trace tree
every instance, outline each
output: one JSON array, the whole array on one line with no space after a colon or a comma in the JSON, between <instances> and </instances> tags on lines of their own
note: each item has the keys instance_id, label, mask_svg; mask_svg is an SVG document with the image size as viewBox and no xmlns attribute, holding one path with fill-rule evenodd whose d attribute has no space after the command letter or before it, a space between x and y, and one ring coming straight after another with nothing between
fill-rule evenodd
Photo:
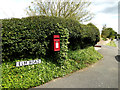
<instances>
[{"instance_id":1,"label":"tree","mask_svg":"<svg viewBox=\"0 0 120 90\"><path fill-rule=\"evenodd\" d=\"M115 39L117 39L117 32L114 33Z\"/></svg>"},{"instance_id":2,"label":"tree","mask_svg":"<svg viewBox=\"0 0 120 90\"><path fill-rule=\"evenodd\" d=\"M104 24L102 29L103 31L106 27L106 24Z\"/></svg>"},{"instance_id":3,"label":"tree","mask_svg":"<svg viewBox=\"0 0 120 90\"><path fill-rule=\"evenodd\" d=\"M116 32L111 28L105 28L102 30L101 37L104 38L106 41L106 38L108 38L112 40L114 39L117 34L117 32Z\"/></svg>"},{"instance_id":4,"label":"tree","mask_svg":"<svg viewBox=\"0 0 120 90\"><path fill-rule=\"evenodd\" d=\"M120 34L117 34L117 38L120 39Z\"/></svg>"},{"instance_id":5,"label":"tree","mask_svg":"<svg viewBox=\"0 0 120 90\"><path fill-rule=\"evenodd\" d=\"M91 3L92 2L80 0L76 2L68 0L65 3L63 0L53 1L43 2L40 0L34 0L36 1L30 3L33 4L27 8L26 9L27 15L32 16L38 15L53 16L67 18L71 18L77 20L81 22L89 21L90 20L93 18L93 14L88 11L87 9Z\"/></svg>"}]
</instances>

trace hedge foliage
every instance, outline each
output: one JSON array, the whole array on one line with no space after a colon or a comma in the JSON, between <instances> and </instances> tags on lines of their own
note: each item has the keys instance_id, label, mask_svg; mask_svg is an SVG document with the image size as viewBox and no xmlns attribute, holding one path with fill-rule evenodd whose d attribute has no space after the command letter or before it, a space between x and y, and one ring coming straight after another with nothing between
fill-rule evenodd
<instances>
[{"instance_id":1,"label":"hedge foliage","mask_svg":"<svg viewBox=\"0 0 120 90\"><path fill-rule=\"evenodd\" d=\"M2 75L1 73L2 79L2 89L7 88L29 88L41 85L56 78L65 76L66 75L76 71L80 69L82 69L86 67L95 62L96 62L102 58L102 55L95 50L94 47L89 47L87 48L73 51L69 51L68 54L68 55L70 59L64 61L64 65L62 67L55 63L51 62L49 58L41 58L41 63L39 64L32 65L19 67L15 67L15 63L19 61L20 60L18 60L11 62L3 63L2 66ZM29 59L24 59L25 61ZM35 59L38 60L38 58Z\"/></svg>"},{"instance_id":2,"label":"hedge foliage","mask_svg":"<svg viewBox=\"0 0 120 90\"><path fill-rule=\"evenodd\" d=\"M117 34L117 38L120 39L120 34Z\"/></svg>"},{"instance_id":3,"label":"hedge foliage","mask_svg":"<svg viewBox=\"0 0 120 90\"><path fill-rule=\"evenodd\" d=\"M92 46L96 44L99 40L99 31L97 27L91 23L86 25L81 24L77 21L71 19L67 19L55 17L37 16L32 16L34 17L29 17L20 19L14 18L10 19L6 19L2 20L2 50L3 48L2 55L4 57L2 57L4 61L10 61L19 58L27 58L30 56L36 58L38 58L46 56L53 58L57 59L59 61L65 60L67 58L67 54L68 48L74 50L80 48L84 48L88 46ZM55 34L59 34L61 38L60 40L61 44L61 48L60 52L54 52L50 50L50 44L52 35L54 35ZM69 41L71 43L68 45Z\"/></svg>"},{"instance_id":4,"label":"hedge foliage","mask_svg":"<svg viewBox=\"0 0 120 90\"><path fill-rule=\"evenodd\" d=\"M69 46L73 48L70 49L75 50L83 48L90 46L94 46L98 41L99 43L100 38L100 34L99 30L96 26L91 23L90 23L86 25L81 24L80 23L78 27L80 27L79 30L80 33L79 33L78 37L72 37L68 40L71 42L72 42L74 43L70 43Z\"/></svg>"},{"instance_id":5,"label":"hedge foliage","mask_svg":"<svg viewBox=\"0 0 120 90\"><path fill-rule=\"evenodd\" d=\"M99 30L96 26L91 23L88 24L82 28L84 29L83 33L84 31L83 36L83 41L86 45L90 46L88 45L92 46L90 45L94 46L98 41L99 43L100 38L100 34Z\"/></svg>"},{"instance_id":6,"label":"hedge foliage","mask_svg":"<svg viewBox=\"0 0 120 90\"><path fill-rule=\"evenodd\" d=\"M2 44L1 46L2 43L2 39L1 37L2 29L1 31L2 25L2 20L0 18L0 56L1 54L2 49L1 51L2 47L1 49Z\"/></svg>"},{"instance_id":7,"label":"hedge foliage","mask_svg":"<svg viewBox=\"0 0 120 90\"><path fill-rule=\"evenodd\" d=\"M102 30L101 37L106 40L108 38L113 40L113 39L117 38L117 32L116 32L111 28L106 28Z\"/></svg>"},{"instance_id":8,"label":"hedge foliage","mask_svg":"<svg viewBox=\"0 0 120 90\"><path fill-rule=\"evenodd\" d=\"M3 20L2 33L2 45L3 43L2 50L3 48L2 55L4 60L13 60L17 58L28 58L28 56L31 56L35 58L44 56L48 54L49 55L47 52L50 51L50 45L49 45L51 41L50 41L53 34L59 34L61 38L60 37L61 45L61 51L59 52L53 52L55 56L59 56L58 58L54 58L58 60L63 60L67 58L67 54L66 53L68 49L67 47L69 34L68 30L64 28L57 23L53 24L55 23L49 22L49 24L46 17L27 17L29 18L17 19L16 18ZM52 52L53 51L49 52L52 53Z\"/></svg>"}]
</instances>

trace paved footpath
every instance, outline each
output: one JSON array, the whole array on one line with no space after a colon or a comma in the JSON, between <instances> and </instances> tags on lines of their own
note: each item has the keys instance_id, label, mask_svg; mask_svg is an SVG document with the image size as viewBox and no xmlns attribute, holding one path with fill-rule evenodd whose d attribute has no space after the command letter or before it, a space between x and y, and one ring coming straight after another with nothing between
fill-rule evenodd
<instances>
[{"instance_id":1,"label":"paved footpath","mask_svg":"<svg viewBox=\"0 0 120 90\"><path fill-rule=\"evenodd\" d=\"M92 65L87 68L78 71L66 76L65 77L56 79L49 82L43 85L36 87L34 88L118 88L118 63L116 59L115 58L115 57L118 53L118 49L114 47L106 46L103 45L102 47L103 48L98 51L99 52L105 57L103 59ZM30 90L32 90L31 88Z\"/></svg>"}]
</instances>

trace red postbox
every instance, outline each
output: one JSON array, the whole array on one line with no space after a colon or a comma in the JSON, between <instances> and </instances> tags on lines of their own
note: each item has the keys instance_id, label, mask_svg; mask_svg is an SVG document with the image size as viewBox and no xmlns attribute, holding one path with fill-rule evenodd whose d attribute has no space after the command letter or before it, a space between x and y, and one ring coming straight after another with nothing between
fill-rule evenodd
<instances>
[{"instance_id":1,"label":"red postbox","mask_svg":"<svg viewBox=\"0 0 120 90\"><path fill-rule=\"evenodd\" d=\"M60 35L53 35L53 36L52 49L55 51L60 51Z\"/></svg>"}]
</instances>

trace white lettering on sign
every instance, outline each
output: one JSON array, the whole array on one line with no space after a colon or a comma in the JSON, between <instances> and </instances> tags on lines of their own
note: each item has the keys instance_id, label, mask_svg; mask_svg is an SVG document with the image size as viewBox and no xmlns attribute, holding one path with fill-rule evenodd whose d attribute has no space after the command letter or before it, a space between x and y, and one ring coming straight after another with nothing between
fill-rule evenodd
<instances>
[{"instance_id":1,"label":"white lettering on sign","mask_svg":"<svg viewBox=\"0 0 120 90\"><path fill-rule=\"evenodd\" d=\"M16 67L28 65L38 64L41 63L41 59L37 59L39 60L34 60L26 61L16 62Z\"/></svg>"},{"instance_id":2,"label":"white lettering on sign","mask_svg":"<svg viewBox=\"0 0 120 90\"><path fill-rule=\"evenodd\" d=\"M56 48L58 48L58 42L56 42Z\"/></svg>"}]
</instances>

